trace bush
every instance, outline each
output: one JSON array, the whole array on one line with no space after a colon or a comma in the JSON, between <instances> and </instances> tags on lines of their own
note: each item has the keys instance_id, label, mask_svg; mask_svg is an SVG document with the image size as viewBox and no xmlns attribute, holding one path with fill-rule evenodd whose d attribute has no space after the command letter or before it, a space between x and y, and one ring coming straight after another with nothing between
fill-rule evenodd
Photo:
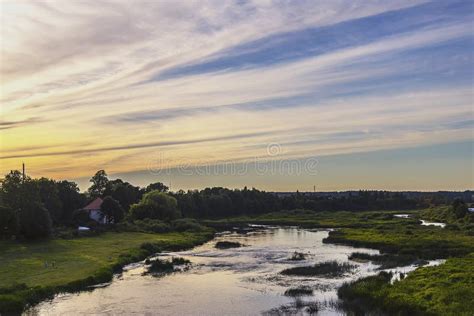
<instances>
[{"instance_id":1,"label":"bush","mask_svg":"<svg viewBox=\"0 0 474 316\"><path fill-rule=\"evenodd\" d=\"M149 252L150 254L154 254L159 253L161 252L161 248L158 244L154 243L146 242L141 245L140 248L145 250Z\"/></svg>"},{"instance_id":2,"label":"bush","mask_svg":"<svg viewBox=\"0 0 474 316\"><path fill-rule=\"evenodd\" d=\"M163 233L168 232L171 230L170 225L166 223L159 220L145 219L147 220L140 220L134 221L134 223L141 231L157 233Z\"/></svg>"},{"instance_id":3,"label":"bush","mask_svg":"<svg viewBox=\"0 0 474 316\"><path fill-rule=\"evenodd\" d=\"M8 237L16 234L18 230L19 226L18 219L16 214L12 209L5 206L0 206L0 237Z\"/></svg>"},{"instance_id":4,"label":"bush","mask_svg":"<svg viewBox=\"0 0 474 316\"><path fill-rule=\"evenodd\" d=\"M131 206L130 211L130 217L133 219L148 219L173 220L181 216L180 212L177 205L177 200L173 197L165 193L157 191L152 191L145 194L140 202Z\"/></svg>"},{"instance_id":5,"label":"bush","mask_svg":"<svg viewBox=\"0 0 474 316\"><path fill-rule=\"evenodd\" d=\"M82 226L87 226L87 223L90 221L89 214L86 210L75 210L72 215L72 220L75 225Z\"/></svg>"},{"instance_id":6,"label":"bush","mask_svg":"<svg viewBox=\"0 0 474 316\"><path fill-rule=\"evenodd\" d=\"M184 218L182 219L178 219L173 221L171 224L174 229L175 230L180 232L187 231L199 232L206 228L205 227L199 224L195 219L188 218Z\"/></svg>"},{"instance_id":7,"label":"bush","mask_svg":"<svg viewBox=\"0 0 474 316\"><path fill-rule=\"evenodd\" d=\"M190 261L186 259L179 257L174 257L170 260L163 260L159 259L149 260L148 259L146 263L150 265L149 266L147 272L150 273L167 273L174 272L175 270L174 266L179 265L185 265L190 264Z\"/></svg>"},{"instance_id":8,"label":"bush","mask_svg":"<svg viewBox=\"0 0 474 316\"><path fill-rule=\"evenodd\" d=\"M31 203L31 205L28 205L21 209L19 213L20 231L26 238L36 238L47 237L51 235L52 229L52 223L49 212L39 203Z\"/></svg>"},{"instance_id":9,"label":"bush","mask_svg":"<svg viewBox=\"0 0 474 316\"><path fill-rule=\"evenodd\" d=\"M102 204L101 205L101 210L102 212L106 217L108 223L117 223L121 221L124 217L124 211L122 207L118 201L109 196L108 196L106 197L105 197Z\"/></svg>"}]
</instances>

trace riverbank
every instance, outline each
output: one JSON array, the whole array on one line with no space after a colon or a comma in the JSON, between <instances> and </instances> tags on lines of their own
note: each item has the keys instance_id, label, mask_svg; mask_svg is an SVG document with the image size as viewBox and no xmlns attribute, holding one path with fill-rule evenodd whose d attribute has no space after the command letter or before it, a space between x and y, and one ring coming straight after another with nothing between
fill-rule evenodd
<instances>
[{"instance_id":1,"label":"riverbank","mask_svg":"<svg viewBox=\"0 0 474 316\"><path fill-rule=\"evenodd\" d=\"M324 242L329 243L374 248L397 257L410 256L422 260L446 258L446 263L433 267L423 267L409 273L407 277L391 284L389 276L380 275L361 279L355 282L344 285L338 293L346 308L360 314L377 312L390 315L408 314L413 315L472 315L474 308L471 297L474 297L474 238L468 230L454 230L431 226L395 225L386 227L372 228L345 228L331 232Z\"/></svg>"},{"instance_id":2,"label":"riverbank","mask_svg":"<svg viewBox=\"0 0 474 316\"><path fill-rule=\"evenodd\" d=\"M326 243L378 249L383 253L389 254L395 258L409 257L418 260L447 259L446 263L436 267L423 267L412 272L405 278L391 285L388 277L367 277L345 286L340 296L349 310L362 313L372 312L393 315L407 314L414 315L472 315L474 308L470 298L474 296L474 238L470 224L454 225L449 220L446 228L420 225L420 219L429 219L444 220L447 207L438 209L392 212L394 211L366 212L326 212L316 213L301 210L268 214L250 218L235 218L206 222L211 226L228 225L248 223L276 225L295 225L311 228L335 228L324 241ZM395 217L394 214L410 214L409 218Z\"/></svg>"},{"instance_id":3,"label":"riverbank","mask_svg":"<svg viewBox=\"0 0 474 316\"><path fill-rule=\"evenodd\" d=\"M217 228L222 228L249 224L247 223L266 225L282 225L297 226L307 228L368 228L380 225L397 225L399 224L406 225L410 224L417 225L419 221L415 217L421 211L415 210L405 211L376 211L354 212L341 211L335 212L316 212L305 210L292 210L290 211L284 211L265 214L258 216L247 216L201 221L204 225ZM401 213L413 215L411 218L398 218L393 215Z\"/></svg>"},{"instance_id":4,"label":"riverbank","mask_svg":"<svg viewBox=\"0 0 474 316\"><path fill-rule=\"evenodd\" d=\"M131 232L114 233L108 232L97 236L72 239L58 239L30 242L0 241L0 313L20 313L28 304L34 304L57 293L77 291L85 289L89 286L110 281L114 273L119 272L124 265L142 260L153 253L162 250L171 250L188 249L212 239L213 233L210 229L203 232L168 233L158 234Z\"/></svg>"},{"instance_id":5,"label":"riverbank","mask_svg":"<svg viewBox=\"0 0 474 316\"><path fill-rule=\"evenodd\" d=\"M474 254L459 258L451 258L439 266L419 268L409 274L401 281L390 283L391 276L383 273L378 275L360 279L352 283L344 285L338 291L339 297L343 300L345 308L361 315L369 313L395 315L472 315L474 310L474 264Z\"/></svg>"}]
</instances>

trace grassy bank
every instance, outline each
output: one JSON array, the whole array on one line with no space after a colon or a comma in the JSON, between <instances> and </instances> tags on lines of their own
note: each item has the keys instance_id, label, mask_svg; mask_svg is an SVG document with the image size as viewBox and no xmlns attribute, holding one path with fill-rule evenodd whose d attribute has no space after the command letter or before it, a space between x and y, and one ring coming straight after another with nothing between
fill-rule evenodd
<instances>
[{"instance_id":1,"label":"grassy bank","mask_svg":"<svg viewBox=\"0 0 474 316\"><path fill-rule=\"evenodd\" d=\"M474 235L472 231L472 224L466 219L454 221L448 217L449 207L441 207L424 210L395 212L391 211L369 212L324 212L294 211L273 213L251 218L243 217L220 220L207 221L206 224L217 227L222 227L247 223L277 225L295 225L311 228L340 228L330 232L325 242L378 249L382 252L382 256L358 258L368 260L390 267L431 259L447 258L447 262L439 266L420 268L411 273L404 279L391 285L389 275L382 275L365 278L344 286L339 293L346 307L355 314L422 315L474 315L472 299L474 295ZM451 224L444 228L420 225L419 219L439 221ZM406 219L394 217L396 213L411 214L411 218Z\"/></svg>"},{"instance_id":2,"label":"grassy bank","mask_svg":"<svg viewBox=\"0 0 474 316\"><path fill-rule=\"evenodd\" d=\"M0 242L0 307L0 312L16 312L20 310L27 304L35 303L58 292L80 290L90 285L110 281L114 272L118 272L123 265L143 259L152 253L161 250L175 250L189 248L209 240L213 236L211 231L197 233L193 232L154 234L131 232L115 233L111 232L92 237L87 237L67 240L57 239L24 243L5 241Z\"/></svg>"},{"instance_id":3,"label":"grassy bank","mask_svg":"<svg viewBox=\"0 0 474 316\"><path fill-rule=\"evenodd\" d=\"M347 284L339 289L339 296L344 300L345 306L348 310L361 314L369 312L380 312L385 314L406 315L472 315L474 311L474 260L474 254L461 258L450 258L444 264L434 267L428 267L420 268L411 273L403 280L390 284L390 276L383 274L359 280L351 284Z\"/></svg>"},{"instance_id":4,"label":"grassy bank","mask_svg":"<svg viewBox=\"0 0 474 316\"><path fill-rule=\"evenodd\" d=\"M271 225L291 225L312 228L368 228L380 225L396 225L400 224L405 225L409 224L418 225L418 220L415 218L405 219L392 216L400 213L417 215L419 211L386 211L346 212L342 211L336 212L316 212L304 210L292 210L265 214L258 216L249 217L245 216L225 219L207 220L203 221L204 225L219 228L224 228L229 226L242 225L250 223L254 224Z\"/></svg>"},{"instance_id":5,"label":"grassy bank","mask_svg":"<svg viewBox=\"0 0 474 316\"><path fill-rule=\"evenodd\" d=\"M454 231L437 227L416 225L405 225L399 224L399 225L376 227L378 228L346 228L330 232L329 237L323 242L349 245L357 247L368 247L378 249L385 253L414 256L420 259L434 259L464 256L474 251L474 237L463 231Z\"/></svg>"}]
</instances>

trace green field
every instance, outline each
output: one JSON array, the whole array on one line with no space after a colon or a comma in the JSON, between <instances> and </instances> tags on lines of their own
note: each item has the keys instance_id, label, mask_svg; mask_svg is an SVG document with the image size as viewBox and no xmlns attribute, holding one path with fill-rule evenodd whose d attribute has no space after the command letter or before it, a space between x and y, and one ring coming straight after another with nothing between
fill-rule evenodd
<instances>
[{"instance_id":1,"label":"green field","mask_svg":"<svg viewBox=\"0 0 474 316\"><path fill-rule=\"evenodd\" d=\"M43 297L60 291L81 289L88 285L109 280L113 272L125 264L142 259L150 253L140 246L145 243L151 243L162 249L179 249L188 248L207 241L212 235L211 231L199 233L174 233L154 234L131 232L124 232L120 233L108 232L97 236L72 239L57 239L25 243L21 242L5 241L0 242L0 306L0 310L16 310L25 303L38 301Z\"/></svg>"}]
</instances>

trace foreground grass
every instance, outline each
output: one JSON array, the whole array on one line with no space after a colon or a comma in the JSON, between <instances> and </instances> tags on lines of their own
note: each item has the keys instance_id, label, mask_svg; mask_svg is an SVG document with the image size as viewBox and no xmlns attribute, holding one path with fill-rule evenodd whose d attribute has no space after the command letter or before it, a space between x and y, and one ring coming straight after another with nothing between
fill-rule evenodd
<instances>
[{"instance_id":1,"label":"foreground grass","mask_svg":"<svg viewBox=\"0 0 474 316\"><path fill-rule=\"evenodd\" d=\"M474 254L461 258L452 258L447 260L445 264L434 267L426 267L420 268L411 273L403 280L390 284L390 276L383 274L358 280L351 284L346 284L340 288L338 294L343 299L348 310L361 314L372 312L376 312L388 314L419 315L473 315L474 311L474 260Z\"/></svg>"},{"instance_id":2,"label":"foreground grass","mask_svg":"<svg viewBox=\"0 0 474 316\"><path fill-rule=\"evenodd\" d=\"M212 231L206 231L198 233L194 232L154 234L131 232L116 233L110 232L93 237L87 237L68 240L58 239L24 243L5 241L0 242L0 306L0 311L17 311L28 303L34 303L57 292L83 289L86 286L101 282L105 282L111 279L113 272L117 272L125 264L143 259L148 255L161 249L171 250L188 248L204 242L212 237Z\"/></svg>"}]
</instances>

